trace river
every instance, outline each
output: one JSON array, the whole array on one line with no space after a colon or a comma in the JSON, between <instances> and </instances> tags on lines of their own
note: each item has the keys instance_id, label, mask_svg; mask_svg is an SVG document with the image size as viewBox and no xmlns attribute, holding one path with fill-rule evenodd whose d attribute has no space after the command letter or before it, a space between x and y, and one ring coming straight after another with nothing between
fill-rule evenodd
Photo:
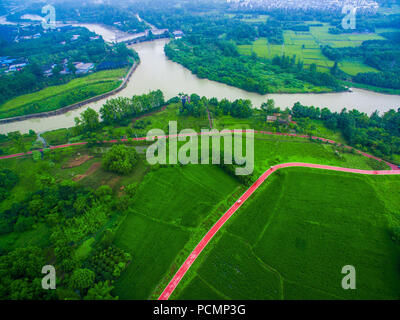
<instances>
[{"instance_id":1,"label":"river","mask_svg":"<svg viewBox=\"0 0 400 320\"><path fill-rule=\"evenodd\" d=\"M383 112L393 108L400 108L400 95L386 95L364 90L356 89L352 92L321 94L279 94L261 95L244 91L230 86L205 79L199 79L188 70L178 64L168 60L163 51L164 45L170 40L163 39L155 41L136 44L132 46L139 54L141 63L131 78L126 88L114 96L130 97L136 94L147 93L152 90L161 89L167 100L181 92L190 93L196 93L202 96L222 98L227 98L231 100L242 98L252 100L254 106L258 107L269 98L274 99L277 106L283 108L290 107L298 101L305 105L313 105L320 108L327 107L334 111L340 111L344 108L354 108L369 114L376 110ZM65 114L47 118L33 119L0 125L0 134L18 130L25 134L31 129L37 132L41 132L74 126L74 120L81 112L90 107L98 111L106 101L102 100Z\"/></svg>"}]
</instances>

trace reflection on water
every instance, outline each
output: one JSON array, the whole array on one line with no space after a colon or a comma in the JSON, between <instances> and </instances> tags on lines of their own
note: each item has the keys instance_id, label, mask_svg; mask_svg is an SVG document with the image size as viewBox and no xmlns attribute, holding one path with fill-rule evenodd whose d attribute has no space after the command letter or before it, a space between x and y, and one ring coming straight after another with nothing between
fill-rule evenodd
<instances>
[{"instance_id":1,"label":"reflection on water","mask_svg":"<svg viewBox=\"0 0 400 320\"><path fill-rule=\"evenodd\" d=\"M164 93L167 100L181 92L190 93L196 93L201 96L224 98L232 100L240 98L251 99L254 105L258 107L269 98L273 98L278 106L282 108L291 107L298 101L305 105L313 105L320 108L327 107L335 111L340 111L344 108L350 109L354 108L369 114L376 110L386 111L392 108L396 109L400 107L400 95L386 95L353 88L353 92L322 94L272 94L263 96L255 93L250 93L243 90L205 79L199 79L182 66L167 59L163 49L168 40L165 39L133 45L133 48L138 51L142 62L132 77L126 88L115 96L131 97L132 95L146 93L152 90L161 89ZM99 110L105 101L103 100L65 114L48 118L30 120L2 125L0 127L1 133L19 130L26 133L31 129L40 132L74 126L74 118L88 107Z\"/></svg>"}]
</instances>

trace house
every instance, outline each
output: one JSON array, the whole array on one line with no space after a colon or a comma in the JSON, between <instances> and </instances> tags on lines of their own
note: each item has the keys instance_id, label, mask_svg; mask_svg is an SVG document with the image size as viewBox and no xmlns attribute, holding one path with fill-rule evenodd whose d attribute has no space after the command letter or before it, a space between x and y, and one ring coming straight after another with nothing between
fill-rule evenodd
<instances>
[{"instance_id":1,"label":"house","mask_svg":"<svg viewBox=\"0 0 400 320\"><path fill-rule=\"evenodd\" d=\"M272 115L268 115L266 119L267 122L275 122L279 121L277 122L285 124L291 123L295 123L292 120L292 116L288 114L275 113Z\"/></svg>"},{"instance_id":2,"label":"house","mask_svg":"<svg viewBox=\"0 0 400 320\"><path fill-rule=\"evenodd\" d=\"M49 69L43 72L43 74L44 76L49 77L53 75L52 69Z\"/></svg>"},{"instance_id":3,"label":"house","mask_svg":"<svg viewBox=\"0 0 400 320\"><path fill-rule=\"evenodd\" d=\"M92 70L94 68L94 64L92 63L75 62L74 64L77 70L76 69L76 74L85 74Z\"/></svg>"},{"instance_id":4,"label":"house","mask_svg":"<svg viewBox=\"0 0 400 320\"><path fill-rule=\"evenodd\" d=\"M24 63L22 63L20 64L10 65L9 67L9 71L20 71L28 64Z\"/></svg>"},{"instance_id":5,"label":"house","mask_svg":"<svg viewBox=\"0 0 400 320\"><path fill-rule=\"evenodd\" d=\"M184 35L183 31L179 30L175 31L173 33L175 39L179 39L183 37Z\"/></svg>"},{"instance_id":6,"label":"house","mask_svg":"<svg viewBox=\"0 0 400 320\"><path fill-rule=\"evenodd\" d=\"M71 39L71 41L77 41L75 40L79 39L80 35L73 35Z\"/></svg>"},{"instance_id":7,"label":"house","mask_svg":"<svg viewBox=\"0 0 400 320\"><path fill-rule=\"evenodd\" d=\"M41 67L42 72L43 70L43 75L47 77L49 77L53 75L53 68L57 65L53 64L48 64Z\"/></svg>"}]
</instances>

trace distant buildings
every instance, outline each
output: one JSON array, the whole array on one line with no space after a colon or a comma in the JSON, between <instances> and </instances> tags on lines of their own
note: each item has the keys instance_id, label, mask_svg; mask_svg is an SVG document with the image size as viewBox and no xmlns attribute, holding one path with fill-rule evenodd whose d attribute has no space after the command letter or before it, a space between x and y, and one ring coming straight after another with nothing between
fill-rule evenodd
<instances>
[{"instance_id":1,"label":"distant buildings","mask_svg":"<svg viewBox=\"0 0 400 320\"><path fill-rule=\"evenodd\" d=\"M76 62L72 64L74 64L76 69L76 74L85 74L89 72L94 69L94 65L95 64L91 63Z\"/></svg>"},{"instance_id":2,"label":"distant buildings","mask_svg":"<svg viewBox=\"0 0 400 320\"><path fill-rule=\"evenodd\" d=\"M317 0L304 0L300 1L294 0L228 0L228 1L233 9L238 9L252 11L282 9L297 9L310 10L308 9L327 11L335 11L340 10L347 5L357 7L358 11L365 12L376 12L380 5L374 0L323 0L325 1Z\"/></svg>"},{"instance_id":3,"label":"distant buildings","mask_svg":"<svg viewBox=\"0 0 400 320\"><path fill-rule=\"evenodd\" d=\"M275 113L272 115L268 115L266 119L266 121L270 123L277 122L285 124L287 124L291 123L296 124L296 122L292 121L292 116L288 114Z\"/></svg>"},{"instance_id":4,"label":"distant buildings","mask_svg":"<svg viewBox=\"0 0 400 320\"><path fill-rule=\"evenodd\" d=\"M179 39L183 37L184 35L183 31L179 30L176 31L175 32L174 30L173 35L175 39Z\"/></svg>"},{"instance_id":5,"label":"distant buildings","mask_svg":"<svg viewBox=\"0 0 400 320\"><path fill-rule=\"evenodd\" d=\"M3 73L8 73L17 71L21 71L27 64L27 62L25 62L25 59L14 59L7 57L0 57L0 71Z\"/></svg>"}]
</instances>

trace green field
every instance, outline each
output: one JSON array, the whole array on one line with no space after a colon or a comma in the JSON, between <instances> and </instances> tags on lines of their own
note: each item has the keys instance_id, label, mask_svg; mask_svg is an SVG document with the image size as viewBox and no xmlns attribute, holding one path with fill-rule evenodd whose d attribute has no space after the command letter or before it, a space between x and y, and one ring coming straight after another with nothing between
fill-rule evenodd
<instances>
[{"instance_id":1,"label":"green field","mask_svg":"<svg viewBox=\"0 0 400 320\"><path fill-rule=\"evenodd\" d=\"M303 61L305 65L316 64L319 72L327 72L333 66L334 62L325 57L321 51L321 47L327 45L338 48L342 47L357 46L361 45L363 41L370 40L380 40L384 38L377 34L331 34L328 32L330 27L328 23L323 26L315 27L310 27L310 32L297 32L289 30L284 30L284 45L277 45L269 44L266 38L257 39L252 45L243 45L239 46L239 52L243 54L250 54L254 52L259 56L271 59L275 56L285 55L290 56L296 55L297 58ZM377 70L364 64L363 62L354 60L355 61L343 61L339 63L339 68L346 73L353 76L361 72L377 72Z\"/></svg>"},{"instance_id":2,"label":"green field","mask_svg":"<svg viewBox=\"0 0 400 320\"><path fill-rule=\"evenodd\" d=\"M97 72L90 75L72 80L66 84L46 88L37 92L20 96L10 100L0 106L0 118L7 118L32 113L37 113L59 109L66 106L115 89L121 84L121 79L126 73L126 69L118 69L114 70L110 70Z\"/></svg>"},{"instance_id":3,"label":"green field","mask_svg":"<svg viewBox=\"0 0 400 320\"><path fill-rule=\"evenodd\" d=\"M387 226L389 216L399 218L398 214L400 207L400 181L398 177L371 177L307 169L291 168L278 173L265 183L235 215L223 229L217 240L213 240L211 248L205 251L192 267L173 297L177 299L204 299L208 298L247 299L399 299L400 275L398 268L400 261L400 247L391 240ZM357 272L357 290L344 291L341 286L342 275L341 270L344 265L353 265Z\"/></svg>"},{"instance_id":4,"label":"green field","mask_svg":"<svg viewBox=\"0 0 400 320\"><path fill-rule=\"evenodd\" d=\"M122 299L147 299L167 272L176 257L193 235L195 230L206 217L212 212L214 207L227 198L238 186L236 180L225 174L220 168L209 166L188 166L181 168L162 168L146 176L145 180L135 195L136 200L120 229L117 233L116 244L131 253L133 257L133 261L116 285L115 294Z\"/></svg>"}]
</instances>

